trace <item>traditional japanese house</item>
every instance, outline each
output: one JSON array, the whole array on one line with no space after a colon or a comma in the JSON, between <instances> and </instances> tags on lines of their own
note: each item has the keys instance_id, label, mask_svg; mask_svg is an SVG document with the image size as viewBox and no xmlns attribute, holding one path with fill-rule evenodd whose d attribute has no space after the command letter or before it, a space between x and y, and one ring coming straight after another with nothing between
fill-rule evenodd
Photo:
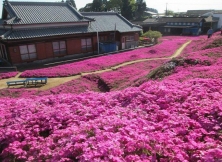
<instances>
[{"instance_id":1,"label":"traditional japanese house","mask_svg":"<svg viewBox=\"0 0 222 162\"><path fill-rule=\"evenodd\" d=\"M5 0L3 3L3 9L2 18L0 21L0 58L6 60L12 64L20 64L28 62L34 62L53 61L57 58L65 57L69 58L74 55L79 54L85 54L94 55L99 53L98 42L115 43L116 47L115 50L119 50L134 47L138 45L139 33L142 29L140 26L133 24L117 13L80 13L68 2L18 2Z\"/></svg>"}]
</instances>

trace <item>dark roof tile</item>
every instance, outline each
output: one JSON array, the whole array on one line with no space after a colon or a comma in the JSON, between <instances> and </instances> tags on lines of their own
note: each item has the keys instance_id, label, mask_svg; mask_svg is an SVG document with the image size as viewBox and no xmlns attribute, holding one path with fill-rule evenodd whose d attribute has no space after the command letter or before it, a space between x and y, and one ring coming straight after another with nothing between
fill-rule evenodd
<instances>
[{"instance_id":1,"label":"dark roof tile","mask_svg":"<svg viewBox=\"0 0 222 162\"><path fill-rule=\"evenodd\" d=\"M197 23L202 21L204 19L200 17L161 17L163 18L159 18L158 21L159 22L177 22L180 23L178 22L184 23L182 22L194 23L192 22L196 23L195 22Z\"/></svg>"},{"instance_id":2,"label":"dark roof tile","mask_svg":"<svg viewBox=\"0 0 222 162\"><path fill-rule=\"evenodd\" d=\"M3 38L5 39L11 40L16 39L23 39L34 38L38 38L52 36L70 35L71 34L88 33L93 32L93 31L90 27L86 26L73 26L69 27L65 27L49 28L47 28L32 29L14 30L12 31Z\"/></svg>"},{"instance_id":3,"label":"dark roof tile","mask_svg":"<svg viewBox=\"0 0 222 162\"><path fill-rule=\"evenodd\" d=\"M133 24L117 13L111 12L83 12L82 15L95 19L95 21L92 21L91 24L92 28L96 31L102 32L109 31L114 31L116 30L120 32L126 32L137 31L141 31L142 29L143 28L137 25Z\"/></svg>"},{"instance_id":4,"label":"dark roof tile","mask_svg":"<svg viewBox=\"0 0 222 162\"><path fill-rule=\"evenodd\" d=\"M4 3L4 5L7 11L10 15L12 17L16 17L22 19L19 21L12 21L8 23L10 24L28 24L45 23L66 22L73 22L86 21L90 21L88 20L83 18L83 16L71 6L67 3L57 2L7 2L9 3Z\"/></svg>"}]
</instances>

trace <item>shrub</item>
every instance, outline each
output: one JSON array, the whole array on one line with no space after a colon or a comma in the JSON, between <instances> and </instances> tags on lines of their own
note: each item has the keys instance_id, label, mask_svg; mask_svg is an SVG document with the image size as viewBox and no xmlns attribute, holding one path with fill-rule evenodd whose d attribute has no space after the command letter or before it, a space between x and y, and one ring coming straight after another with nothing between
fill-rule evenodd
<instances>
[{"instance_id":1,"label":"shrub","mask_svg":"<svg viewBox=\"0 0 222 162\"><path fill-rule=\"evenodd\" d=\"M222 38L218 39L217 39L212 42L213 43L206 45L208 46L203 47L203 50L208 49L209 49L222 46Z\"/></svg>"},{"instance_id":2,"label":"shrub","mask_svg":"<svg viewBox=\"0 0 222 162\"><path fill-rule=\"evenodd\" d=\"M156 44L158 42L158 38L162 37L162 35L159 31L155 31L149 30L149 31L143 34L142 36L147 37L151 38L149 39L154 39Z\"/></svg>"}]
</instances>

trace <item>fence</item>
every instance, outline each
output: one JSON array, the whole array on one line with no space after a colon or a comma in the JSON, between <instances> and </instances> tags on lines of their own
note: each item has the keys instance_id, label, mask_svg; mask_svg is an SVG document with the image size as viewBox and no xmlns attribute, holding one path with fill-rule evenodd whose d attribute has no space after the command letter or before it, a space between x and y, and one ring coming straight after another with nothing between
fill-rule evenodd
<instances>
[{"instance_id":1,"label":"fence","mask_svg":"<svg viewBox=\"0 0 222 162\"><path fill-rule=\"evenodd\" d=\"M137 47L138 45L138 41L129 41L131 42L126 42L126 46L125 47L126 49L133 48Z\"/></svg>"},{"instance_id":2,"label":"fence","mask_svg":"<svg viewBox=\"0 0 222 162\"><path fill-rule=\"evenodd\" d=\"M0 67L0 73L7 72L17 71L17 67L15 66L11 67Z\"/></svg>"},{"instance_id":3,"label":"fence","mask_svg":"<svg viewBox=\"0 0 222 162\"><path fill-rule=\"evenodd\" d=\"M118 50L117 47L117 43L115 42L109 43L111 42L107 43L100 43L102 42L99 43L100 53L106 53L113 52L117 50Z\"/></svg>"}]
</instances>

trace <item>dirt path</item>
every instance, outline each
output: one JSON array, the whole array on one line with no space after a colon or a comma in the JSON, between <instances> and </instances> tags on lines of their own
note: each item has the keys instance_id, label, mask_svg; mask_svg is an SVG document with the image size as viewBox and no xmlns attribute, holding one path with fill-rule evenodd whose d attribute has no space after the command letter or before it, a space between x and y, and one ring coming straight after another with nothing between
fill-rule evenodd
<instances>
[{"instance_id":1,"label":"dirt path","mask_svg":"<svg viewBox=\"0 0 222 162\"><path fill-rule=\"evenodd\" d=\"M77 75L69 77L55 78L48 78L47 83L47 84L43 86L38 88L34 88L34 89L43 90L47 90L54 87L58 86L74 79L77 79L82 77L83 76L90 74L94 74L101 73L114 70L119 68L125 66L136 63L146 61L158 60L162 60L165 59L165 60L174 58L179 56L187 45L192 42L191 41L191 40L182 45L173 55L169 57L157 58L153 58L137 60L123 63L122 64L111 67L104 70L94 71L96 72L82 73L81 75ZM15 77L7 79L4 79L0 80L0 89L8 88L7 87L6 82L9 81L20 80L24 80L24 78L19 78L19 77L21 73L18 73ZM17 86L14 88L19 88L24 86Z\"/></svg>"},{"instance_id":2,"label":"dirt path","mask_svg":"<svg viewBox=\"0 0 222 162\"><path fill-rule=\"evenodd\" d=\"M187 42L182 45L174 54L170 57L171 59L179 56L185 48L185 47L191 43L193 41L191 40Z\"/></svg>"}]
</instances>

